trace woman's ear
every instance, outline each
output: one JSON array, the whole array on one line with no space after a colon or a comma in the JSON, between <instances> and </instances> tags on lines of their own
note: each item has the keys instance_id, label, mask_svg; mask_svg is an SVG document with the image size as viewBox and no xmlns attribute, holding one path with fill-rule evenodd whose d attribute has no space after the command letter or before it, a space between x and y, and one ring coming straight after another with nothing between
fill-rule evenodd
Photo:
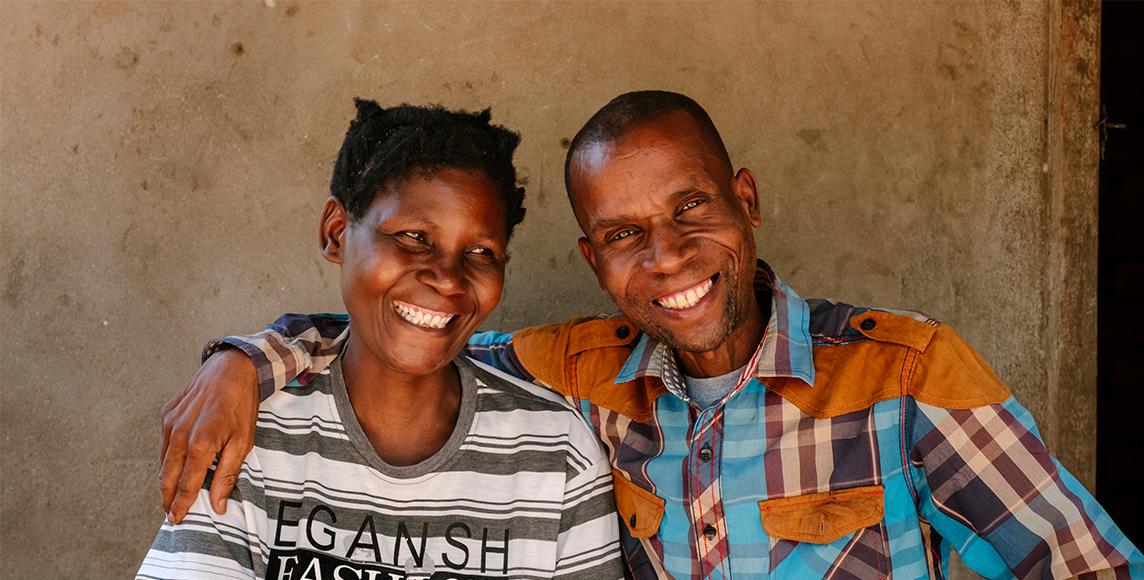
<instances>
[{"instance_id":1,"label":"woman's ear","mask_svg":"<svg viewBox=\"0 0 1144 580\"><path fill-rule=\"evenodd\" d=\"M349 218L347 212L342 203L333 197L330 197L325 204L322 215L320 227L320 244L322 253L325 259L333 263L342 264L343 260L344 238L346 229L349 224Z\"/></svg>"}]
</instances>

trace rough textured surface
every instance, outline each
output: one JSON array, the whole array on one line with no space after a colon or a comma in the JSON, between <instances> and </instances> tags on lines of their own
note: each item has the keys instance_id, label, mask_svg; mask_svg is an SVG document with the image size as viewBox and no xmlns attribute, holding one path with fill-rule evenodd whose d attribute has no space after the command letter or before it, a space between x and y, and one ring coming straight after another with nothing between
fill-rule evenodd
<instances>
[{"instance_id":1,"label":"rough textured surface","mask_svg":"<svg viewBox=\"0 0 1144 580\"><path fill-rule=\"evenodd\" d=\"M653 86L683 91L708 106L737 164L751 167L760 178L765 219L759 234L761 252L802 295L921 309L954 325L971 341L1041 421L1053 448L1091 485L1094 416L1089 371L1061 373L1065 339L1088 336L1094 290L1069 286L1072 275L1091 275L1095 232L1084 207L1068 209L1069 182L1050 186L1047 128L1052 6L1037 2L923 4L904 11L895 3L620 4L544 3L375 4L231 3L6 3L1 6L3 115L0 315L5 322L0 420L3 440L0 556L12 577L124 577L136 568L161 519L155 480L159 406L196 368L199 345L209 336L255 329L282 311L340 310L336 270L318 257L315 232L332 160L357 96L471 108L492 106L495 119L524 133L519 161L529 189L529 217L518 232L505 300L489 324L500 329L611 308L575 252L576 229L562 191L563 144L594 110L620 91ZM1097 61L1081 53L1073 71L1092 75Z\"/></svg>"}]
</instances>

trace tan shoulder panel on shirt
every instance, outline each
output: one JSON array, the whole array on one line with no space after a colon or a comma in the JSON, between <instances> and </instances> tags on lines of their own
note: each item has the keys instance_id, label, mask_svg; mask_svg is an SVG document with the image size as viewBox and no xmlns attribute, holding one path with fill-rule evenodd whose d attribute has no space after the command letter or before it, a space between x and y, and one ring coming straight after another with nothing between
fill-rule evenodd
<instances>
[{"instance_id":1,"label":"tan shoulder panel on shirt","mask_svg":"<svg viewBox=\"0 0 1144 580\"><path fill-rule=\"evenodd\" d=\"M815 346L813 350L816 378L812 388L798 379L784 378L765 379L767 387L809 415L819 418L828 418L865 409L878 402L908 395L919 401L951 409L965 409L1004 401L1010 394L977 353L947 326L928 323L907 316L881 311L867 311L849 319L850 326L871 340Z\"/></svg>"},{"instance_id":2,"label":"tan shoulder panel on shirt","mask_svg":"<svg viewBox=\"0 0 1144 580\"><path fill-rule=\"evenodd\" d=\"M652 405L657 397L666 392L666 388L656 382L646 378L615 385L614 380L632 351L626 346L635 341L639 333L626 318L579 318L565 323L529 328L513 334L514 351L521 363L532 375L555 391L578 400L589 400L599 406L639 421L650 421Z\"/></svg>"},{"instance_id":3,"label":"tan shoulder panel on shirt","mask_svg":"<svg viewBox=\"0 0 1144 580\"><path fill-rule=\"evenodd\" d=\"M901 372L909 349L903 346L869 341L814 348L815 382L811 387L799 379L785 378L764 379L767 388L800 408L804 413L819 418L828 418L865 409L880 401L898 397L902 394Z\"/></svg>"},{"instance_id":4,"label":"tan shoulder panel on shirt","mask_svg":"<svg viewBox=\"0 0 1144 580\"><path fill-rule=\"evenodd\" d=\"M512 343L515 355L525 369L543 384L561 394L568 395L565 376L569 338L573 327L584 319L577 318L561 323L530 327L513 333Z\"/></svg>"},{"instance_id":5,"label":"tan shoulder panel on shirt","mask_svg":"<svg viewBox=\"0 0 1144 580\"><path fill-rule=\"evenodd\" d=\"M1009 398L1010 393L981 356L948 326L940 325L935 330L934 336L927 349L919 355L908 380L908 392L918 401L948 409L966 409L1000 403Z\"/></svg>"}]
</instances>

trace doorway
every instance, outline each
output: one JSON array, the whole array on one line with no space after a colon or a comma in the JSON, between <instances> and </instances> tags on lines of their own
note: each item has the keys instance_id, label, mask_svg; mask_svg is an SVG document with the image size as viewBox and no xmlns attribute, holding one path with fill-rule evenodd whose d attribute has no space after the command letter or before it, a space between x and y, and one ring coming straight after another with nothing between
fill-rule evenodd
<instances>
[{"instance_id":1,"label":"doorway","mask_svg":"<svg viewBox=\"0 0 1144 580\"><path fill-rule=\"evenodd\" d=\"M1101 43L1101 85L1103 157L1099 175L1098 343L1097 430L1097 497L1135 546L1144 546L1144 504L1140 476L1144 459L1144 289L1144 115L1142 111L1144 92L1140 64L1144 59L1144 2L1120 1L1102 2Z\"/></svg>"}]
</instances>

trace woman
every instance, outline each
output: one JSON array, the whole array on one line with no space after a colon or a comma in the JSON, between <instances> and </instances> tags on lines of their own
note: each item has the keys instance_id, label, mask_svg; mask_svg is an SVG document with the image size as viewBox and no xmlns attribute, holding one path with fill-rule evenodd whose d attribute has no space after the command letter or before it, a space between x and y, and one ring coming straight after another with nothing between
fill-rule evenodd
<instances>
[{"instance_id":1,"label":"woman","mask_svg":"<svg viewBox=\"0 0 1144 580\"><path fill-rule=\"evenodd\" d=\"M387 109L360 99L337 160L321 223L322 256L339 265L342 295L351 320L347 345L329 372L270 396L261 404L254 449L246 458L224 515L211 510L205 486L183 522L163 525L139 572L139 578L229 577L354 579L449 578L622 578L609 464L591 431L560 400L457 355L501 298L508 239L524 212L511 158L519 136L489 122L489 115L404 105Z\"/></svg>"}]
</instances>

